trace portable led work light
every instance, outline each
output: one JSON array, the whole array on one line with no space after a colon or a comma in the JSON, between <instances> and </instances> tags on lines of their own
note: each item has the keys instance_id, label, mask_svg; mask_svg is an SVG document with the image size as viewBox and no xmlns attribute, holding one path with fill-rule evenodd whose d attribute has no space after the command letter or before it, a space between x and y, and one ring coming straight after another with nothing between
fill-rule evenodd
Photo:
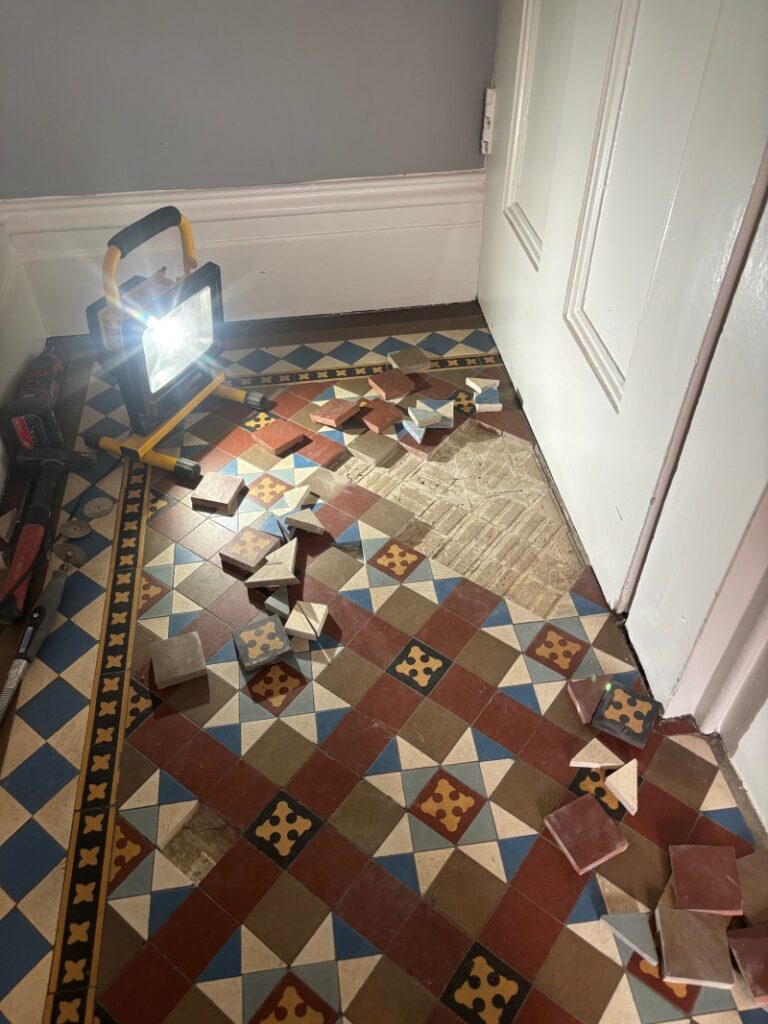
<instances>
[{"instance_id":1,"label":"portable led work light","mask_svg":"<svg viewBox=\"0 0 768 1024\"><path fill-rule=\"evenodd\" d=\"M91 336L99 341L101 365L117 379L134 434L124 440L87 434L87 444L173 471L180 478L192 482L200 476L200 466L186 459L174 459L152 449L211 393L257 408L261 395L226 385L225 376L215 359L221 347L220 328L223 321L220 268L211 261L198 269L190 224L176 208L168 206L155 211L110 238L103 266L104 297L90 305L86 311ZM116 274L118 262L144 242L170 227L179 227L185 274L177 283L166 277L164 267L149 278L135 276L118 288Z\"/></svg>"}]
</instances>

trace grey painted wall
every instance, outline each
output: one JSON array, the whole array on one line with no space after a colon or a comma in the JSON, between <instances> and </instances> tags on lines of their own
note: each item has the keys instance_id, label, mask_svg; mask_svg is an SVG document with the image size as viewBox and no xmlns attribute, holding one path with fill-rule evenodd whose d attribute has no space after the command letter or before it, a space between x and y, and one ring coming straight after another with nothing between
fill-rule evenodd
<instances>
[{"instance_id":1,"label":"grey painted wall","mask_svg":"<svg viewBox=\"0 0 768 1024\"><path fill-rule=\"evenodd\" d=\"M347 177L474 168L482 164L478 144L484 88L491 82L498 0L0 0L0 197L83 194L152 189L257 185Z\"/></svg>"}]
</instances>

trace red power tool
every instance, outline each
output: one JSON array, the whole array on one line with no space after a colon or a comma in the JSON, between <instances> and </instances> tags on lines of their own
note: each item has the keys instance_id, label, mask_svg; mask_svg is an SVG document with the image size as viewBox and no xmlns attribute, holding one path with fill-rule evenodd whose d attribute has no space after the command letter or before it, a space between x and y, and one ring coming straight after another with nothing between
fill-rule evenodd
<instances>
[{"instance_id":1,"label":"red power tool","mask_svg":"<svg viewBox=\"0 0 768 1024\"><path fill-rule=\"evenodd\" d=\"M0 431L9 454L13 459L19 450L29 451L44 448L62 448L64 443L54 412L63 377L63 367L57 356L51 351L44 351L34 359L24 372L17 397L0 408Z\"/></svg>"}]
</instances>

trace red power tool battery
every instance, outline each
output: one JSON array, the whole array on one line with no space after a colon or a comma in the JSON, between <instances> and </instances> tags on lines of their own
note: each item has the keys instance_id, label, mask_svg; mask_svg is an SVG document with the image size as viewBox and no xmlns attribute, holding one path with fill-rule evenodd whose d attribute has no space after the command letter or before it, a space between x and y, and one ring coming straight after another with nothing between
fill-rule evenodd
<instances>
[{"instance_id":1,"label":"red power tool battery","mask_svg":"<svg viewBox=\"0 0 768 1024\"><path fill-rule=\"evenodd\" d=\"M24 372L17 397L0 407L0 430L4 444L12 458L20 449L31 450L42 448L62 448L64 441L54 414L54 407L57 400L63 375L63 365L53 352L42 352Z\"/></svg>"}]
</instances>

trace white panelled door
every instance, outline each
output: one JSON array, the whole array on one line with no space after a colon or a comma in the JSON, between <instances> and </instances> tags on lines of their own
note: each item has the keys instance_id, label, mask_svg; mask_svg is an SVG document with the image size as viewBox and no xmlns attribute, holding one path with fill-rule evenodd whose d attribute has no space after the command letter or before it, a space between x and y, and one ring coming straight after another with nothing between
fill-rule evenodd
<instances>
[{"instance_id":1,"label":"white panelled door","mask_svg":"<svg viewBox=\"0 0 768 1024\"><path fill-rule=\"evenodd\" d=\"M768 4L757 0L503 0L496 64L496 118L492 153L488 160L485 220L479 287L480 301L558 488L610 603L618 606L651 509L679 411L720 291L768 137Z\"/></svg>"}]
</instances>

